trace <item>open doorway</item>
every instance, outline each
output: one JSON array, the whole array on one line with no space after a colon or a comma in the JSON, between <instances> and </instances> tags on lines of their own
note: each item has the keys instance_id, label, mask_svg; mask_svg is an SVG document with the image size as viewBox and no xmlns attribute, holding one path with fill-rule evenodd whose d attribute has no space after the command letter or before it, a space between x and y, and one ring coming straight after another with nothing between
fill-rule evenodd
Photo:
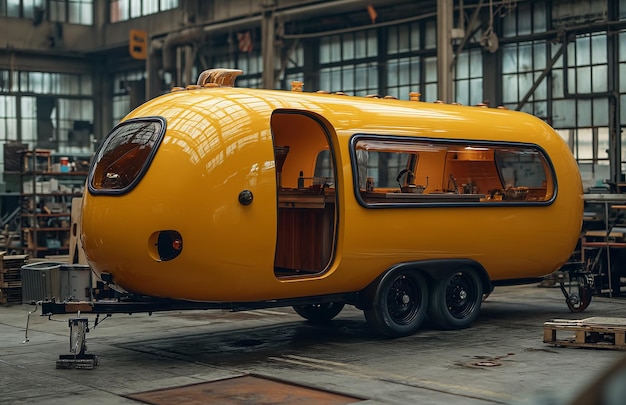
<instances>
[{"instance_id":1,"label":"open doorway","mask_svg":"<svg viewBox=\"0 0 626 405\"><path fill-rule=\"evenodd\" d=\"M329 129L315 116L300 112L285 111L273 113L271 125L275 152L278 211L277 236L275 258L275 274L277 278L310 276L322 273L329 267L332 260L337 232L337 200L335 190L335 171L334 156L329 141Z\"/></svg>"}]
</instances>

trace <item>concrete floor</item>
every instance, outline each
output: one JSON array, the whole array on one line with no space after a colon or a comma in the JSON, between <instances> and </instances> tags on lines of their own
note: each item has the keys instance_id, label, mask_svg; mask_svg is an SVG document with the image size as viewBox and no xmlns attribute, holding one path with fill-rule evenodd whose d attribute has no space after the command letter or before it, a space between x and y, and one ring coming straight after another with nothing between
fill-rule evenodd
<instances>
[{"instance_id":1,"label":"concrete floor","mask_svg":"<svg viewBox=\"0 0 626 405\"><path fill-rule=\"evenodd\" d=\"M540 403L563 404L587 386L601 373L625 355L623 351L554 347L543 343L543 322L553 319L581 319L589 317L626 317L626 300L597 297L583 314L570 313L558 288L540 288L530 285L497 288L483 305L481 314L471 329L444 332L434 329L427 319L418 334L400 339L383 339L370 332L360 311L348 306L327 328L310 325L288 308L233 313L221 311L197 311L125 315L117 314L99 324L88 333L88 353L99 355L100 363L94 370L56 369L55 364L59 354L69 354L68 316L42 317L38 311L30 320L29 341L24 344L27 313L34 308L28 305L0 307L0 404L139 404L124 395L152 390L200 383L249 374L264 376L363 398L362 404L503 404ZM211 398L203 398L200 403L211 403Z\"/></svg>"}]
</instances>

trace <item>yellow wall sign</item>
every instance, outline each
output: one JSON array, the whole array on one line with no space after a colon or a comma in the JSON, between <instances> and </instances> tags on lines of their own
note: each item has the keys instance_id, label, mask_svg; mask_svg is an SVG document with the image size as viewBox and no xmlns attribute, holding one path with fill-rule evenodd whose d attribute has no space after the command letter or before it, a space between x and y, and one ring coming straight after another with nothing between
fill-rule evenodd
<instances>
[{"instance_id":1,"label":"yellow wall sign","mask_svg":"<svg viewBox=\"0 0 626 405\"><path fill-rule=\"evenodd\" d=\"M147 58L147 45L148 39L146 30L130 30L129 35L129 52L131 56L135 59L143 60Z\"/></svg>"}]
</instances>

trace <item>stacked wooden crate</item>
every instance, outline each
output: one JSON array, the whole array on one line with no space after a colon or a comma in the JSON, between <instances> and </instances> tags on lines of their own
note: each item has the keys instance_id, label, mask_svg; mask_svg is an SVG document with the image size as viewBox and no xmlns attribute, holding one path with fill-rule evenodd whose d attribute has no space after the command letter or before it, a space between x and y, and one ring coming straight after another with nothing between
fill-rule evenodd
<instances>
[{"instance_id":1,"label":"stacked wooden crate","mask_svg":"<svg viewBox=\"0 0 626 405\"><path fill-rule=\"evenodd\" d=\"M20 304L22 301L22 290L21 267L26 264L28 257L27 255L6 255L6 252L0 252L0 305L7 305Z\"/></svg>"}]
</instances>

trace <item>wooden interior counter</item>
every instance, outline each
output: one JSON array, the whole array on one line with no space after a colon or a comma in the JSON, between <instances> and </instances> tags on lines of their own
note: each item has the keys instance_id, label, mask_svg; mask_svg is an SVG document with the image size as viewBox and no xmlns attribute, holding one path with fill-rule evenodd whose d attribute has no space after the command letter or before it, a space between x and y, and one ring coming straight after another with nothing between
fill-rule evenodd
<instances>
[{"instance_id":1,"label":"wooden interior counter","mask_svg":"<svg viewBox=\"0 0 626 405\"><path fill-rule=\"evenodd\" d=\"M328 204L334 204L335 200L334 189L323 189L318 190L306 189L302 190L294 189L284 189L279 191L278 196L278 208L324 208Z\"/></svg>"},{"instance_id":2,"label":"wooden interior counter","mask_svg":"<svg viewBox=\"0 0 626 405\"><path fill-rule=\"evenodd\" d=\"M431 193L427 194L409 193L369 193L363 192L361 194L364 200L369 203L422 203L445 202L479 202L486 197L485 194L466 194L444 193Z\"/></svg>"}]
</instances>

